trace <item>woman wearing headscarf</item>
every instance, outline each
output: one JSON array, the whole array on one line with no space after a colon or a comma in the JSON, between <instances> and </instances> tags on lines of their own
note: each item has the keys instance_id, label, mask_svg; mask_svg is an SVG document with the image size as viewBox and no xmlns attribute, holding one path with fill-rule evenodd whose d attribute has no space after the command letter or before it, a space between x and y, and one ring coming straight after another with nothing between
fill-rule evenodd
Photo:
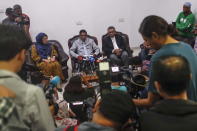
<instances>
[{"instance_id":1,"label":"woman wearing headscarf","mask_svg":"<svg viewBox=\"0 0 197 131\"><path fill-rule=\"evenodd\" d=\"M44 33L39 33L36 37L36 44L32 46L31 52L31 56L34 61L35 61L36 65L41 71L45 76L59 76L62 80L66 80L65 79L62 72L61 66L57 60L58 56L58 54L53 45L48 42L48 36Z\"/></svg>"}]
</instances>

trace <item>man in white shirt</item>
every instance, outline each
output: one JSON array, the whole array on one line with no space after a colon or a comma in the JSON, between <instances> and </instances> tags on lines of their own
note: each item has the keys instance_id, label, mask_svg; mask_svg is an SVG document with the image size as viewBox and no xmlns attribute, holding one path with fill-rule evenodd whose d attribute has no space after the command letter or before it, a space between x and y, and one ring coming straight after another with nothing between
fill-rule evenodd
<instances>
[{"instance_id":1,"label":"man in white shirt","mask_svg":"<svg viewBox=\"0 0 197 131\"><path fill-rule=\"evenodd\" d=\"M97 56L100 52L99 48L94 41L94 40L87 37L87 33L86 30L81 30L79 33L79 39L75 40L73 43L72 47L70 49L70 55L75 58L79 60L83 60L81 59L85 56L94 55L92 56Z\"/></svg>"},{"instance_id":2,"label":"man in white shirt","mask_svg":"<svg viewBox=\"0 0 197 131\"><path fill-rule=\"evenodd\" d=\"M108 29L108 35L103 38L102 41L102 50L105 56L106 55L111 61L112 65L121 65L128 66L128 52L126 50L126 44L122 36L116 33L116 31L114 27L110 26Z\"/></svg>"},{"instance_id":3,"label":"man in white shirt","mask_svg":"<svg viewBox=\"0 0 197 131\"><path fill-rule=\"evenodd\" d=\"M16 106L16 109L13 115L10 119L7 125L7 129L10 131L47 131L54 131L54 122L48 106L43 92L40 88L30 84L28 84L24 81L16 74L21 68L24 62L25 58L25 53L31 44L31 42L23 30L16 26L0 25L0 85L8 88L15 94L15 98L12 99Z\"/></svg>"}]
</instances>

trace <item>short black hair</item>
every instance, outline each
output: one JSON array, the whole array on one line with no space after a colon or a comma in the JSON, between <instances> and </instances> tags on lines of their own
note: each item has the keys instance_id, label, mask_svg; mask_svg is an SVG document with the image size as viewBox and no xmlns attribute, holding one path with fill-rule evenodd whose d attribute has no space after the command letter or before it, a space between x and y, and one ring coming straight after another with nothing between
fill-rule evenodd
<instances>
[{"instance_id":1,"label":"short black hair","mask_svg":"<svg viewBox=\"0 0 197 131\"><path fill-rule=\"evenodd\" d=\"M32 43L30 39L26 34L23 29L22 29L17 26L4 25L0 24L0 61L6 61L10 60L16 56L22 49L28 49Z\"/></svg>"},{"instance_id":2,"label":"short black hair","mask_svg":"<svg viewBox=\"0 0 197 131\"><path fill-rule=\"evenodd\" d=\"M154 81L158 81L161 85L162 90L166 93L171 96L175 96L178 95L183 92L189 87L190 77L191 72L190 70L190 66L186 58L182 56L178 55L173 55L171 56L164 56L160 57L157 61L153 63L153 77Z\"/></svg>"},{"instance_id":3,"label":"short black hair","mask_svg":"<svg viewBox=\"0 0 197 131\"><path fill-rule=\"evenodd\" d=\"M99 112L106 118L112 121L118 123L116 124L122 125L126 123L124 122L127 122L129 118L134 118L136 112L134 102L133 104L131 97L126 93L121 91L115 90L110 91L112 92L107 93L104 95L102 97L99 109Z\"/></svg>"},{"instance_id":4,"label":"short black hair","mask_svg":"<svg viewBox=\"0 0 197 131\"><path fill-rule=\"evenodd\" d=\"M171 30L172 26L169 26L166 20L161 17L155 15L151 15L146 17L145 17L140 26L139 31L143 36L150 38L152 37L152 33L154 32L158 34L158 35L165 36L169 34L171 34L172 28Z\"/></svg>"},{"instance_id":5,"label":"short black hair","mask_svg":"<svg viewBox=\"0 0 197 131\"><path fill-rule=\"evenodd\" d=\"M13 14L13 9L9 7L10 8L7 8L5 13L7 14L5 15L9 15Z\"/></svg>"},{"instance_id":6,"label":"short black hair","mask_svg":"<svg viewBox=\"0 0 197 131\"><path fill-rule=\"evenodd\" d=\"M115 27L114 26L110 26L109 25L108 30L113 29L115 30Z\"/></svg>"},{"instance_id":7,"label":"short black hair","mask_svg":"<svg viewBox=\"0 0 197 131\"><path fill-rule=\"evenodd\" d=\"M86 33L87 35L87 31L85 29L81 29L83 30L80 30L79 34L81 35L82 33Z\"/></svg>"},{"instance_id":8,"label":"short black hair","mask_svg":"<svg viewBox=\"0 0 197 131\"><path fill-rule=\"evenodd\" d=\"M13 6L14 11L15 10L18 9L22 10L22 9L21 5L16 4L16 5Z\"/></svg>"}]
</instances>

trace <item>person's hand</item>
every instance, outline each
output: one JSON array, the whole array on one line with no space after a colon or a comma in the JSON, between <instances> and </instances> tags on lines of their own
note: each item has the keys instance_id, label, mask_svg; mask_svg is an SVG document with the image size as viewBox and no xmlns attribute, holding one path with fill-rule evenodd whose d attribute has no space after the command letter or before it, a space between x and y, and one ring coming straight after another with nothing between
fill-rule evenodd
<instances>
[{"instance_id":1,"label":"person's hand","mask_svg":"<svg viewBox=\"0 0 197 131\"><path fill-rule=\"evenodd\" d=\"M50 61L50 59L43 59L44 62L49 63Z\"/></svg>"},{"instance_id":2,"label":"person's hand","mask_svg":"<svg viewBox=\"0 0 197 131\"><path fill-rule=\"evenodd\" d=\"M117 49L116 54L118 56L120 56L122 52L122 49Z\"/></svg>"},{"instance_id":3,"label":"person's hand","mask_svg":"<svg viewBox=\"0 0 197 131\"><path fill-rule=\"evenodd\" d=\"M53 63L56 59L54 55L51 59L51 60Z\"/></svg>"},{"instance_id":4,"label":"person's hand","mask_svg":"<svg viewBox=\"0 0 197 131\"><path fill-rule=\"evenodd\" d=\"M117 54L119 51L119 49L114 49L113 52L115 54Z\"/></svg>"},{"instance_id":5,"label":"person's hand","mask_svg":"<svg viewBox=\"0 0 197 131\"><path fill-rule=\"evenodd\" d=\"M83 58L82 56L78 56L77 58L80 62L81 60L82 62Z\"/></svg>"},{"instance_id":6,"label":"person's hand","mask_svg":"<svg viewBox=\"0 0 197 131\"><path fill-rule=\"evenodd\" d=\"M16 19L15 17L15 22L20 23L22 21L21 17L17 17Z\"/></svg>"},{"instance_id":7,"label":"person's hand","mask_svg":"<svg viewBox=\"0 0 197 131\"><path fill-rule=\"evenodd\" d=\"M153 49L150 49L149 51L149 55L150 53L151 55L155 53L157 51Z\"/></svg>"}]
</instances>

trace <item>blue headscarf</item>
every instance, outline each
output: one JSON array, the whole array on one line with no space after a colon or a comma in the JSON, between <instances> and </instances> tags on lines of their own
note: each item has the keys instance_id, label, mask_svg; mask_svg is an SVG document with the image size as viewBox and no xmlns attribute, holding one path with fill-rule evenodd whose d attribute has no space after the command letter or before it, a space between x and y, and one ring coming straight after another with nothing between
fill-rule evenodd
<instances>
[{"instance_id":1,"label":"blue headscarf","mask_svg":"<svg viewBox=\"0 0 197 131\"><path fill-rule=\"evenodd\" d=\"M51 56L51 50L52 52L51 44L50 43L44 44L42 42L43 37L48 36L44 33L39 33L36 37L36 45L35 43L37 51L39 55L42 59L46 59Z\"/></svg>"}]
</instances>

